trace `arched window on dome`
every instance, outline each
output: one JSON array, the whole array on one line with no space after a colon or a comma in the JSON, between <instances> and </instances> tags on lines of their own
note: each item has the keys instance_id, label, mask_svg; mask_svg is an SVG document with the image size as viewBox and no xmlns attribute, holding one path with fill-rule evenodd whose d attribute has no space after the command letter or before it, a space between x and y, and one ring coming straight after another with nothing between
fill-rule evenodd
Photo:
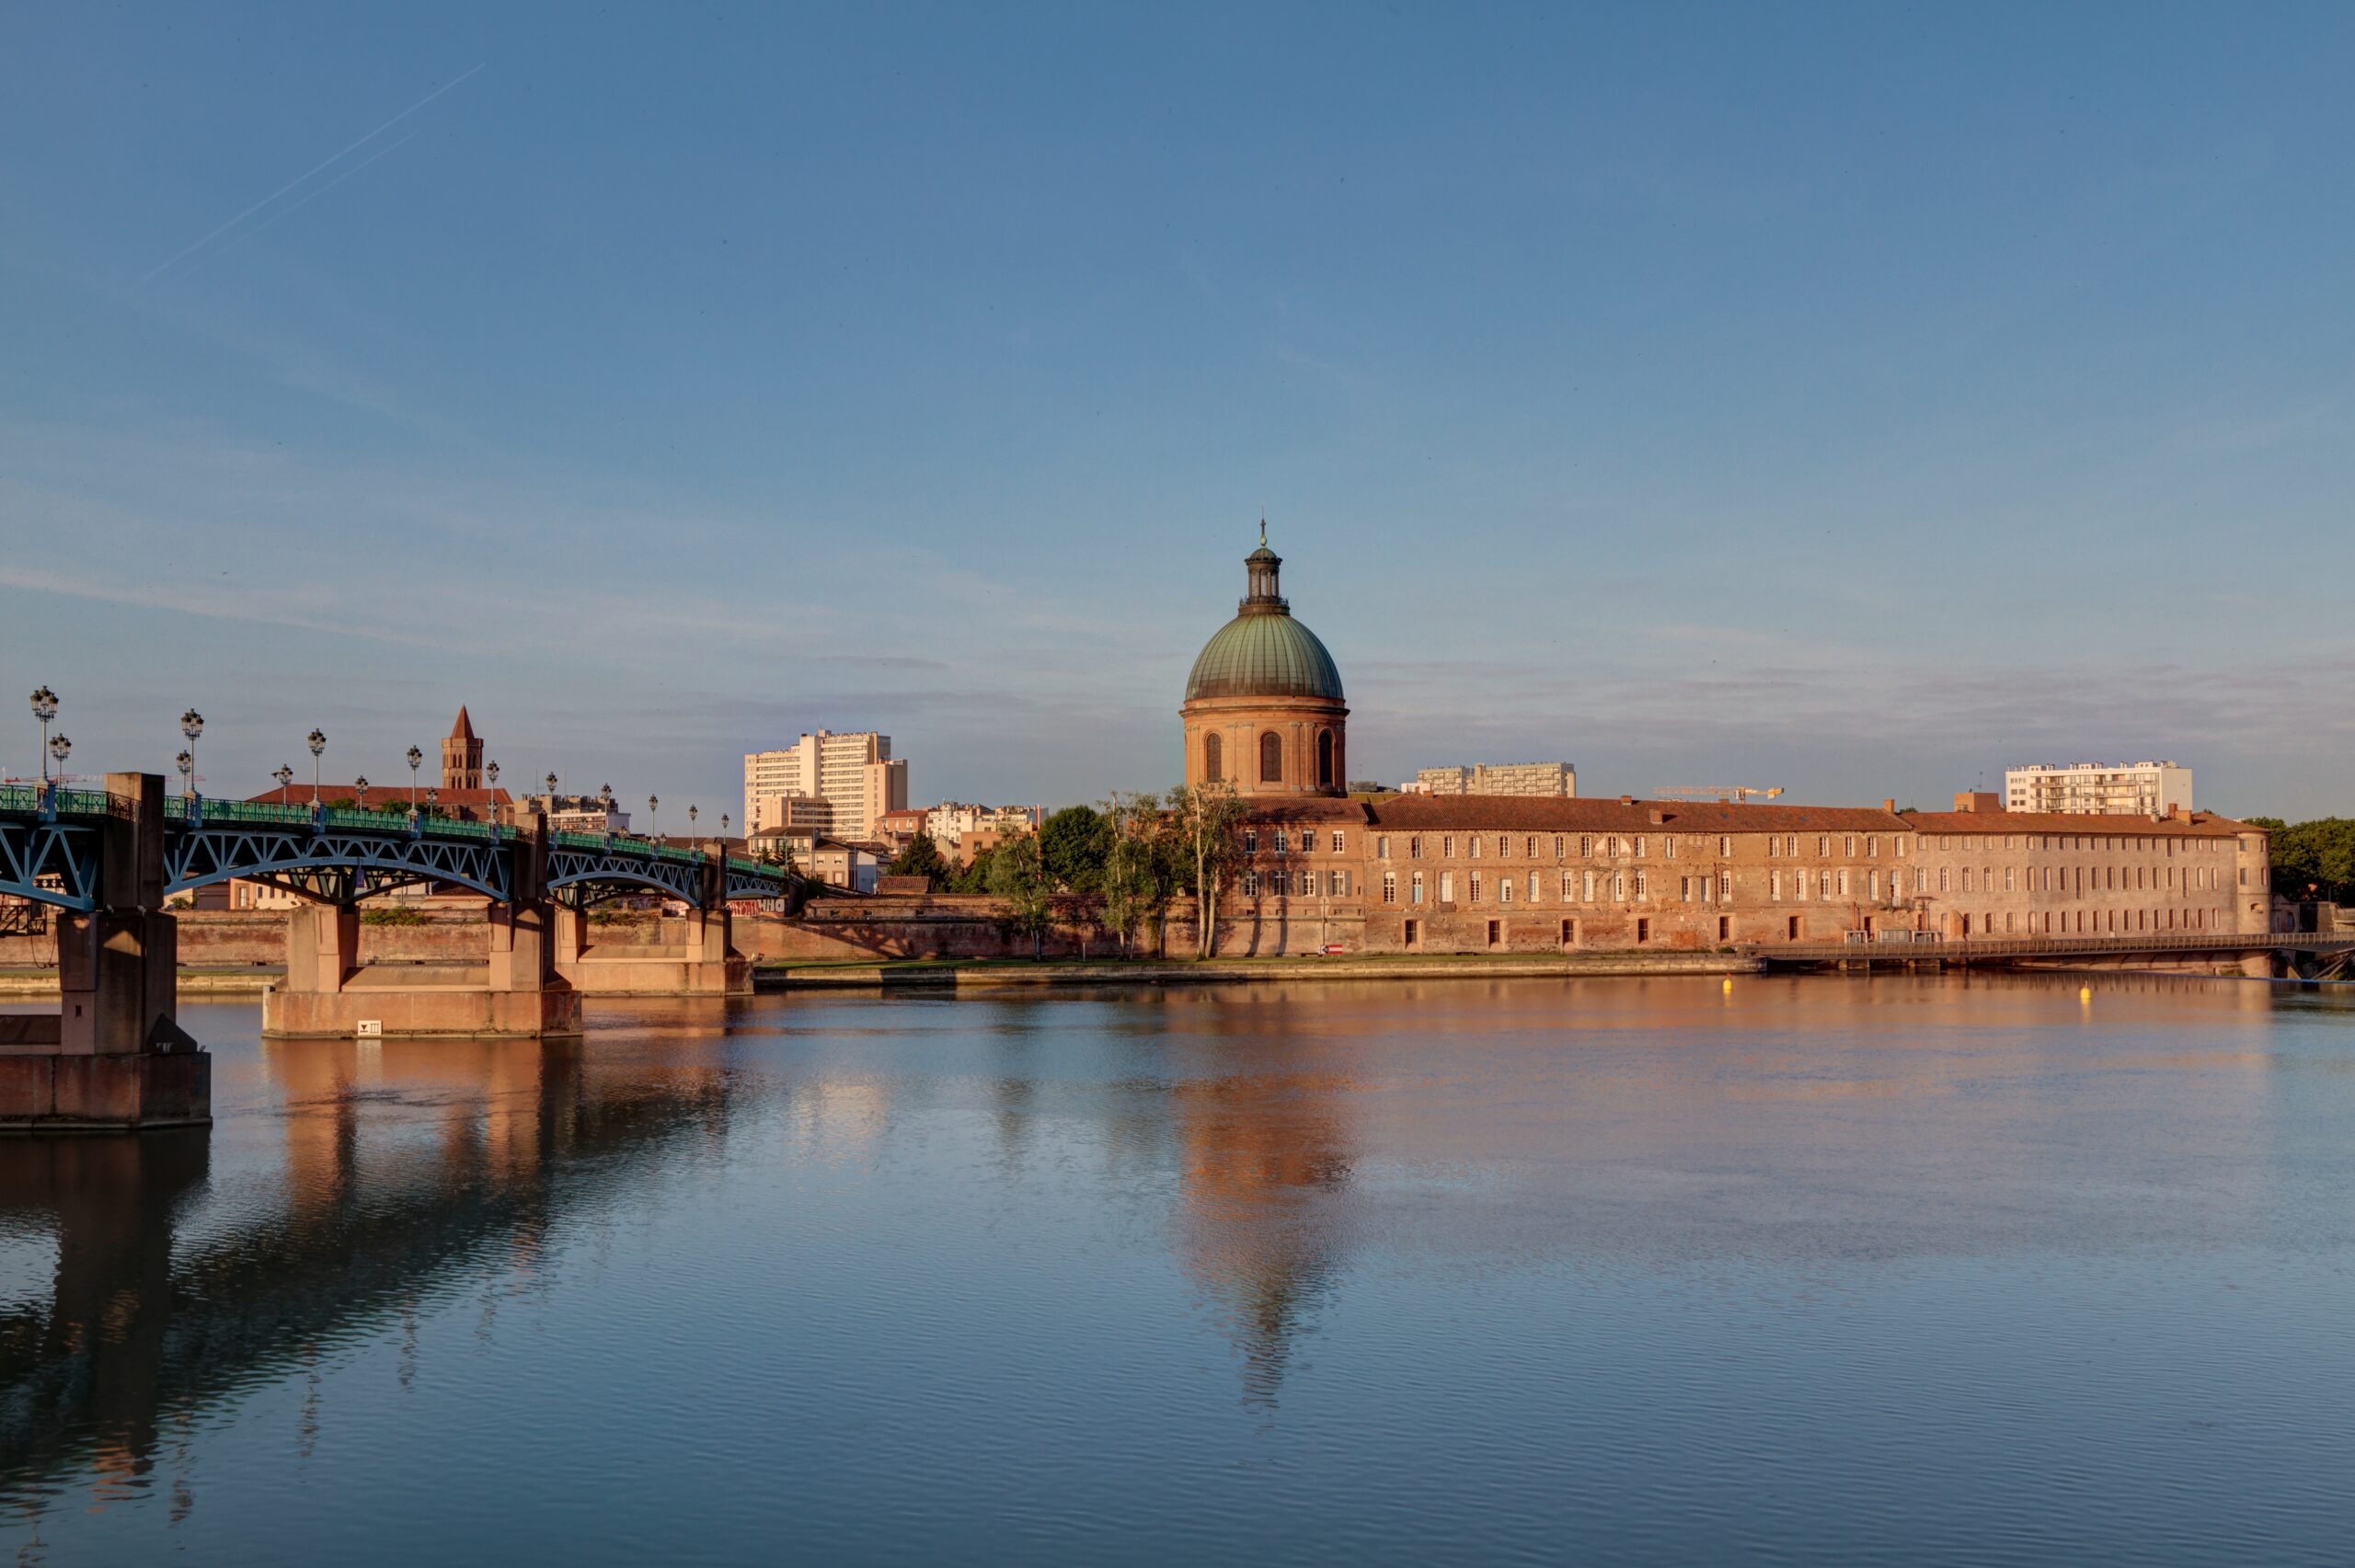
<instances>
[{"instance_id":1,"label":"arched window on dome","mask_svg":"<svg viewBox=\"0 0 2355 1568\"><path fill-rule=\"evenodd\" d=\"M1274 731L1263 732L1259 741L1260 781L1264 783L1281 783L1283 777L1282 761L1282 743L1280 736Z\"/></svg>"},{"instance_id":2,"label":"arched window on dome","mask_svg":"<svg viewBox=\"0 0 2355 1568\"><path fill-rule=\"evenodd\" d=\"M1316 749L1317 785L1321 788L1330 788L1334 782L1334 736L1330 730L1323 730L1317 735Z\"/></svg>"},{"instance_id":3,"label":"arched window on dome","mask_svg":"<svg viewBox=\"0 0 2355 1568\"><path fill-rule=\"evenodd\" d=\"M1205 736L1203 750L1204 777L1206 782L1216 783L1223 781L1223 739L1217 732L1212 732Z\"/></svg>"}]
</instances>

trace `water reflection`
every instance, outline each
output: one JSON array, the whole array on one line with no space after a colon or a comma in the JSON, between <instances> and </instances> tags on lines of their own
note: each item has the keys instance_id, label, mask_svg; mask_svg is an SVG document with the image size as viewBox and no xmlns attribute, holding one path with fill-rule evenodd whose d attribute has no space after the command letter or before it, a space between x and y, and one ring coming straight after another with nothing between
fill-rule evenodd
<instances>
[{"instance_id":1,"label":"water reflection","mask_svg":"<svg viewBox=\"0 0 2355 1568\"><path fill-rule=\"evenodd\" d=\"M215 1402L309 1369L333 1347L398 1326L412 1373L418 1306L458 1276L485 1268L528 1273L556 1214L601 1185L630 1180L678 1139L703 1135L728 1115L731 1083L717 1067L649 1076L585 1072L578 1047L526 1042L296 1043L266 1047L263 1068L281 1093L281 1176L259 1199L232 1194L189 1235L180 1234L207 1184L210 1134L0 1141L0 1223L54 1229L57 1251L52 1299L13 1303L0 1330L0 1469L13 1502L30 1505L76 1467L124 1482L149 1477L167 1433ZM101 1483L99 1501L121 1494Z\"/></svg>"},{"instance_id":2,"label":"water reflection","mask_svg":"<svg viewBox=\"0 0 2355 1568\"><path fill-rule=\"evenodd\" d=\"M2343 1202L2355 1103L2355 996L2157 978L1352 985L967 1002L832 998L605 1008L581 1046L408 1042L222 1046L223 1117L212 1135L0 1143L0 1505L93 1561L341 1557L483 1556L487 1531L523 1560L642 1561L691 1513L721 1560L762 1559L787 1539L819 1560L1132 1557L1100 1521L1133 1518L1171 1561L1529 1559L1579 1538L1643 1559L1912 1560L1890 1543L2078 1541L2014 1528L2021 1507L2066 1523L2098 1482L2122 1499L2104 1539L2148 1549L2169 1529L2224 1528L2265 1496L2310 1508L2303 1539L2331 1540L2347 1383L2331 1354L2355 1249ZM422 1486L452 1534L356 1541L340 1512L404 1517ZM626 1534L603 1534L603 1491L645 1473ZM492 1332L518 1300L533 1333Z\"/></svg>"}]
</instances>

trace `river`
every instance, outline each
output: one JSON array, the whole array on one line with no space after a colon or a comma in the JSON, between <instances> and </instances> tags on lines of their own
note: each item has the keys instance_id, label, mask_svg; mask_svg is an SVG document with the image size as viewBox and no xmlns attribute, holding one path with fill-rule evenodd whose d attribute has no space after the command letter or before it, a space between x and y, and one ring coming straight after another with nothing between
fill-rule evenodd
<instances>
[{"instance_id":1,"label":"river","mask_svg":"<svg viewBox=\"0 0 2355 1568\"><path fill-rule=\"evenodd\" d=\"M28 1562L1613 1563L2345 1562L2355 1531L2355 996L2219 979L1908 977L1297 985L955 1001L856 996L596 1004L579 1044L260 1042L257 1007L190 1006L181 1019L216 1055L211 1133L0 1142L0 1543Z\"/></svg>"}]
</instances>

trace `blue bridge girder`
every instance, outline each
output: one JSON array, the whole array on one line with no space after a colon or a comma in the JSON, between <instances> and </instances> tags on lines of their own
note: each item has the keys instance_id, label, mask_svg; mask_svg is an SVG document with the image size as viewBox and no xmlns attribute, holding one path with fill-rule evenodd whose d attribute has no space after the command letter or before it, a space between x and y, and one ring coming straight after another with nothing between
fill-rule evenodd
<instances>
[{"instance_id":1,"label":"blue bridge girder","mask_svg":"<svg viewBox=\"0 0 2355 1568\"><path fill-rule=\"evenodd\" d=\"M164 804L164 892L169 896L236 878L270 883L320 902L344 903L408 884L442 883L465 887L502 903L553 895L577 906L642 888L702 908L708 898L778 898L789 896L795 881L780 868L740 857L715 858L698 851L616 835L547 833L544 880L527 887L536 833L407 812L167 798ZM106 820L128 808L99 791L0 786L0 893L86 912L97 907Z\"/></svg>"}]
</instances>

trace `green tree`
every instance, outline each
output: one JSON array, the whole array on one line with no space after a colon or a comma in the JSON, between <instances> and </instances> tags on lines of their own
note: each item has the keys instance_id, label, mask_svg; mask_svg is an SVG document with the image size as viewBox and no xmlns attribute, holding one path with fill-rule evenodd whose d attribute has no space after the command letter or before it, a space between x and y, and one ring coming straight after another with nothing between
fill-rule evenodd
<instances>
[{"instance_id":1,"label":"green tree","mask_svg":"<svg viewBox=\"0 0 2355 1568\"><path fill-rule=\"evenodd\" d=\"M1162 816L1158 798L1149 794L1127 795L1115 791L1101 813L1110 841L1101 876L1104 924L1115 934L1124 956L1130 954L1135 928L1141 920L1166 906L1166 894L1163 887L1164 859L1156 851Z\"/></svg>"},{"instance_id":2,"label":"green tree","mask_svg":"<svg viewBox=\"0 0 2355 1568\"><path fill-rule=\"evenodd\" d=\"M1237 834L1245 810L1232 783L1222 781L1193 786L1180 786L1168 795L1171 833L1192 869L1191 884L1196 893L1197 957L1209 957L1214 944L1218 896L1225 872L1238 854Z\"/></svg>"},{"instance_id":3,"label":"green tree","mask_svg":"<svg viewBox=\"0 0 2355 1568\"><path fill-rule=\"evenodd\" d=\"M889 874L896 876L920 876L925 877L928 887L936 888L948 879L954 869L941 853L928 832L919 830L886 868Z\"/></svg>"},{"instance_id":4,"label":"green tree","mask_svg":"<svg viewBox=\"0 0 2355 1568\"><path fill-rule=\"evenodd\" d=\"M1098 893L1112 843L1111 830L1105 818L1087 806L1080 805L1061 809L1047 817L1038 835L1040 851L1048 876L1055 886L1074 893Z\"/></svg>"},{"instance_id":5,"label":"green tree","mask_svg":"<svg viewBox=\"0 0 2355 1568\"><path fill-rule=\"evenodd\" d=\"M991 860L989 891L1005 903L1012 928L1033 936L1035 959L1043 957L1043 936L1051 921L1053 885L1044 865L1039 834L1029 833L998 846Z\"/></svg>"},{"instance_id":6,"label":"green tree","mask_svg":"<svg viewBox=\"0 0 2355 1568\"><path fill-rule=\"evenodd\" d=\"M2329 818L2289 825L2277 818L2251 818L2251 824L2269 830L2272 886L2281 895L2295 899L2315 897L2333 902L2355 902L2355 818Z\"/></svg>"},{"instance_id":7,"label":"green tree","mask_svg":"<svg viewBox=\"0 0 2355 1568\"><path fill-rule=\"evenodd\" d=\"M977 896L988 894L991 890L991 879L995 851L984 848L978 851L971 861L955 871L945 886L945 890L955 894Z\"/></svg>"}]
</instances>

